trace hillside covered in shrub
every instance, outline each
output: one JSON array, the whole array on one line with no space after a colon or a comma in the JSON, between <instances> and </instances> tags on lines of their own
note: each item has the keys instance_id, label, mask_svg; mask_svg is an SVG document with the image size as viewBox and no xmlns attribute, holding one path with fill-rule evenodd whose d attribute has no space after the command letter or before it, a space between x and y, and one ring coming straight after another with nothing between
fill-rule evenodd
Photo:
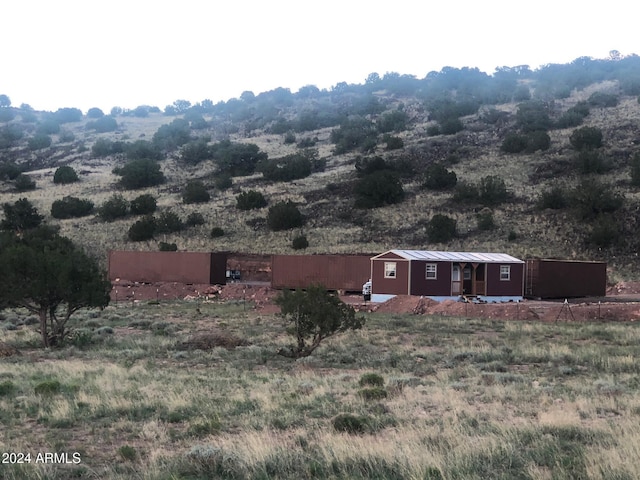
<instances>
[{"instance_id":1,"label":"hillside covered in shrub","mask_svg":"<svg viewBox=\"0 0 640 480\"><path fill-rule=\"evenodd\" d=\"M129 110L115 105L108 114L95 107L85 113L72 106L48 113L13 105L8 95L0 95L0 204L12 206L25 197L50 224L103 260L108 249L156 249L168 244L183 250L229 250L249 253L338 252L378 252L391 248L443 249L469 251L503 251L519 257L536 256L607 260L616 276L628 278L638 266L638 210L640 203L640 56L612 56L606 59L579 58L568 64L552 64L533 70L526 66L502 67L490 75L473 68L444 68L421 79L397 73L371 74L360 84L339 83L327 91L310 85L293 92L284 87L257 94L248 92L225 102L178 100L164 107L142 105Z\"/></svg>"}]
</instances>

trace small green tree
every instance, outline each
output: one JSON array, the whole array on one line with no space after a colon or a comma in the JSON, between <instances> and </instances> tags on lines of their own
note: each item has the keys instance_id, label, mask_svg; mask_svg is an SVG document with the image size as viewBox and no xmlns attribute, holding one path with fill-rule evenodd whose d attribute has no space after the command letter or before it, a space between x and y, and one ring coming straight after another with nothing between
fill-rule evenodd
<instances>
[{"instance_id":1,"label":"small green tree","mask_svg":"<svg viewBox=\"0 0 640 480\"><path fill-rule=\"evenodd\" d=\"M122 167L113 169L114 174L121 176L119 183L123 187L127 189L138 189L162 184L165 180L164 175L161 170L160 165L157 161L149 159L141 159L130 161Z\"/></svg>"},{"instance_id":2,"label":"small green tree","mask_svg":"<svg viewBox=\"0 0 640 480\"><path fill-rule=\"evenodd\" d=\"M287 230L302 227L305 221L304 217L292 201L285 202L280 202L269 208L267 219L267 224L270 230L275 231Z\"/></svg>"},{"instance_id":3,"label":"small green tree","mask_svg":"<svg viewBox=\"0 0 640 480\"><path fill-rule=\"evenodd\" d=\"M43 347L57 346L62 344L69 334L68 321L75 312L82 308L97 307L103 308L108 305L111 285L95 260L89 257L68 239L59 235L51 228L41 227L11 238L0 249L0 304L24 308L39 316L39 327Z\"/></svg>"},{"instance_id":4,"label":"small green tree","mask_svg":"<svg viewBox=\"0 0 640 480\"><path fill-rule=\"evenodd\" d=\"M27 143L29 149L33 151L42 149L47 148L52 145L52 140L50 136L42 134L36 134L35 136L29 139Z\"/></svg>"},{"instance_id":5,"label":"small green tree","mask_svg":"<svg viewBox=\"0 0 640 480\"><path fill-rule=\"evenodd\" d=\"M307 237L303 234L296 236L292 241L292 248L295 250L299 250L308 248L309 244Z\"/></svg>"},{"instance_id":6,"label":"small green tree","mask_svg":"<svg viewBox=\"0 0 640 480\"><path fill-rule=\"evenodd\" d=\"M205 219L203 215L199 212L192 212L187 216L186 223L185 221L186 226L191 227L205 224Z\"/></svg>"},{"instance_id":7,"label":"small green tree","mask_svg":"<svg viewBox=\"0 0 640 480\"><path fill-rule=\"evenodd\" d=\"M509 195L504 181L501 177L494 175L489 175L481 178L478 190L479 192L479 199L482 204L488 206L493 206L502 203L508 199Z\"/></svg>"},{"instance_id":8,"label":"small green tree","mask_svg":"<svg viewBox=\"0 0 640 480\"><path fill-rule=\"evenodd\" d=\"M130 208L131 214L136 215L143 215L150 214L155 212L157 208L157 202L155 198L150 194L144 194L137 197L130 202Z\"/></svg>"},{"instance_id":9,"label":"small green tree","mask_svg":"<svg viewBox=\"0 0 640 480\"><path fill-rule=\"evenodd\" d=\"M289 348L283 348L278 351L280 355L291 358L299 358L309 356L327 338L351 330L356 330L362 328L365 322L364 317L357 316L354 309L340 300L337 296L330 294L322 285L313 285L304 290L290 291L285 289L276 299L276 303L281 309L281 315L285 320L287 327L287 332L294 337L295 344Z\"/></svg>"},{"instance_id":10,"label":"small green tree","mask_svg":"<svg viewBox=\"0 0 640 480\"><path fill-rule=\"evenodd\" d=\"M445 243L451 240L457 235L456 226L456 221L448 216L441 214L435 214L427 225L426 231L430 242L435 243Z\"/></svg>"},{"instance_id":11,"label":"small green tree","mask_svg":"<svg viewBox=\"0 0 640 480\"><path fill-rule=\"evenodd\" d=\"M156 231L156 219L151 215L146 215L136 222L129 228L128 232L128 236L129 240L134 241L144 241L152 239Z\"/></svg>"},{"instance_id":12,"label":"small green tree","mask_svg":"<svg viewBox=\"0 0 640 480\"><path fill-rule=\"evenodd\" d=\"M76 172L72 167L68 166L62 166L55 170L53 181L56 184L67 184L76 182L79 180L78 176Z\"/></svg>"},{"instance_id":13,"label":"small green tree","mask_svg":"<svg viewBox=\"0 0 640 480\"><path fill-rule=\"evenodd\" d=\"M0 223L0 230L11 231L11 232L20 233L40 226L44 217L39 214L37 210L29 200L25 198L21 198L12 204L8 203L3 204L4 219Z\"/></svg>"},{"instance_id":14,"label":"small green tree","mask_svg":"<svg viewBox=\"0 0 640 480\"><path fill-rule=\"evenodd\" d=\"M63 219L83 217L92 213L94 208L94 205L92 201L71 196L67 196L60 200L54 201L51 207L51 214L53 218Z\"/></svg>"},{"instance_id":15,"label":"small green tree","mask_svg":"<svg viewBox=\"0 0 640 480\"><path fill-rule=\"evenodd\" d=\"M254 190L247 190L249 191L241 192L236 198L237 208L241 210L249 210L262 208L267 206L267 202L262 193Z\"/></svg>"},{"instance_id":16,"label":"small green tree","mask_svg":"<svg viewBox=\"0 0 640 480\"><path fill-rule=\"evenodd\" d=\"M113 221L119 218L125 217L127 215L129 208L129 203L121 194L115 194L98 208L98 216L103 220L109 222Z\"/></svg>"},{"instance_id":17,"label":"small green tree","mask_svg":"<svg viewBox=\"0 0 640 480\"><path fill-rule=\"evenodd\" d=\"M442 164L434 164L427 167L425 174L425 179L422 187L432 190L446 190L454 188L457 183L457 176L455 172L447 170Z\"/></svg>"},{"instance_id":18,"label":"small green tree","mask_svg":"<svg viewBox=\"0 0 640 480\"><path fill-rule=\"evenodd\" d=\"M161 213L157 219L155 233L173 233L181 231L184 229L184 223L177 214L169 210L166 210Z\"/></svg>"},{"instance_id":19,"label":"small green tree","mask_svg":"<svg viewBox=\"0 0 640 480\"><path fill-rule=\"evenodd\" d=\"M198 180L193 180L188 182L182 194L183 201L185 204L204 203L208 202L211 197L207 189L202 181Z\"/></svg>"},{"instance_id":20,"label":"small green tree","mask_svg":"<svg viewBox=\"0 0 640 480\"><path fill-rule=\"evenodd\" d=\"M23 192L32 190L36 189L36 182L28 175L21 173L16 177L14 181L14 186L17 192Z\"/></svg>"},{"instance_id":21,"label":"small green tree","mask_svg":"<svg viewBox=\"0 0 640 480\"><path fill-rule=\"evenodd\" d=\"M356 185L355 190L356 197L355 204L356 208L376 208L401 202L404 198L404 192L402 184L397 174L390 171L380 170L372 173L361 178Z\"/></svg>"},{"instance_id":22,"label":"small green tree","mask_svg":"<svg viewBox=\"0 0 640 480\"><path fill-rule=\"evenodd\" d=\"M570 136L570 144L577 150L591 149L600 148L602 145L602 141L603 137L602 132L598 127L581 127L581 128L574 130Z\"/></svg>"}]
</instances>

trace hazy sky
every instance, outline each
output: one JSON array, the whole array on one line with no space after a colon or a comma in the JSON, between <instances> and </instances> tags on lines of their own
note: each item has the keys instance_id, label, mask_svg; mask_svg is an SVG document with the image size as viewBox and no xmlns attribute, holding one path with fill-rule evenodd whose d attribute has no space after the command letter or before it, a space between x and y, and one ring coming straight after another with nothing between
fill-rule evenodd
<instances>
[{"instance_id":1,"label":"hazy sky","mask_svg":"<svg viewBox=\"0 0 640 480\"><path fill-rule=\"evenodd\" d=\"M0 72L0 92L9 96L14 107L26 102L38 110L54 110L61 107L89 108L96 106L108 112L114 105L130 109L143 104L164 107L177 99L219 101L238 96L247 89L257 94L278 87L290 88L293 93L306 84L328 89L339 82L362 83L370 72L412 74L420 78L443 67L475 67L492 74L497 66L529 65L533 69L548 63L567 63L580 56L607 57L610 50L639 54L636 12L632 2L617 0L581 4L562 0L527 2L509 0L405 1L324 0L320 2L285 0L155 0L99 1L81 0L5 0L0 8L2 57Z\"/></svg>"}]
</instances>

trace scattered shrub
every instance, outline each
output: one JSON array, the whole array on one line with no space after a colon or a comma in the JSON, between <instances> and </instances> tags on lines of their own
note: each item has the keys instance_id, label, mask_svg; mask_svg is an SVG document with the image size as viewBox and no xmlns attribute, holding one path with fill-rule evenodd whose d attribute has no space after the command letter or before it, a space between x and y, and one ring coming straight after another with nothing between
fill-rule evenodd
<instances>
[{"instance_id":1,"label":"scattered shrub","mask_svg":"<svg viewBox=\"0 0 640 480\"><path fill-rule=\"evenodd\" d=\"M478 189L479 199L483 205L492 206L502 203L508 199L508 194L504 180L501 177L493 175L489 175L482 178L481 179Z\"/></svg>"},{"instance_id":2,"label":"scattered shrub","mask_svg":"<svg viewBox=\"0 0 640 480\"><path fill-rule=\"evenodd\" d=\"M390 151L404 148L404 142L401 137L388 135L383 135L383 141L386 145L385 150Z\"/></svg>"},{"instance_id":3,"label":"scattered shrub","mask_svg":"<svg viewBox=\"0 0 640 480\"><path fill-rule=\"evenodd\" d=\"M538 200L538 208L543 209L552 209L556 210L566 208L568 205L568 199L564 189L559 186L554 186L542 192Z\"/></svg>"},{"instance_id":4,"label":"scattered shrub","mask_svg":"<svg viewBox=\"0 0 640 480\"><path fill-rule=\"evenodd\" d=\"M91 107L87 112L87 117L90 118L95 119L100 118L104 116L104 112L99 108L95 107Z\"/></svg>"},{"instance_id":5,"label":"scattered shrub","mask_svg":"<svg viewBox=\"0 0 640 480\"><path fill-rule=\"evenodd\" d=\"M191 212L187 217L185 224L190 227L201 225L204 225L205 221L204 217L201 213L197 212Z\"/></svg>"},{"instance_id":6,"label":"scattered shrub","mask_svg":"<svg viewBox=\"0 0 640 480\"><path fill-rule=\"evenodd\" d=\"M51 214L53 218L60 219L76 218L85 216L91 214L94 208L94 204L89 200L79 198L71 196L67 196L60 200L54 201L51 207Z\"/></svg>"},{"instance_id":7,"label":"scattered shrub","mask_svg":"<svg viewBox=\"0 0 640 480\"><path fill-rule=\"evenodd\" d=\"M78 176L76 172L72 167L68 166L62 166L55 170L53 181L56 184L67 184L76 182L79 180Z\"/></svg>"},{"instance_id":8,"label":"scattered shrub","mask_svg":"<svg viewBox=\"0 0 640 480\"><path fill-rule=\"evenodd\" d=\"M617 106L619 101L618 96L613 94L609 94L602 92L595 92L588 98L588 104L597 107L604 107L604 108Z\"/></svg>"},{"instance_id":9,"label":"scattered shrub","mask_svg":"<svg viewBox=\"0 0 640 480\"><path fill-rule=\"evenodd\" d=\"M166 210L160 214L156 221L156 233L173 233L181 231L184 229L184 224L178 215L170 210Z\"/></svg>"},{"instance_id":10,"label":"scattered shrub","mask_svg":"<svg viewBox=\"0 0 640 480\"><path fill-rule=\"evenodd\" d=\"M574 130L570 136L570 144L577 150L601 148L602 144L602 137L603 139L602 131L596 127L581 127L581 128Z\"/></svg>"},{"instance_id":11,"label":"scattered shrub","mask_svg":"<svg viewBox=\"0 0 640 480\"><path fill-rule=\"evenodd\" d=\"M304 224L304 217L293 202L289 201L285 202L280 202L269 208L267 216L267 224L270 230L275 231L285 230L302 227Z\"/></svg>"},{"instance_id":12,"label":"scattered shrub","mask_svg":"<svg viewBox=\"0 0 640 480\"><path fill-rule=\"evenodd\" d=\"M150 194L144 194L137 197L130 202L130 208L131 214L136 215L143 215L150 214L155 212L157 208L157 202L155 198Z\"/></svg>"},{"instance_id":13,"label":"scattered shrub","mask_svg":"<svg viewBox=\"0 0 640 480\"><path fill-rule=\"evenodd\" d=\"M220 227L213 227L210 234L211 238L216 238L220 237L224 235L224 230Z\"/></svg>"},{"instance_id":14,"label":"scattered shrub","mask_svg":"<svg viewBox=\"0 0 640 480\"><path fill-rule=\"evenodd\" d=\"M249 191L241 192L236 198L237 208L241 210L246 210L259 209L264 207L268 204L262 193L258 192L254 190L247 190Z\"/></svg>"},{"instance_id":15,"label":"scattered shrub","mask_svg":"<svg viewBox=\"0 0 640 480\"><path fill-rule=\"evenodd\" d=\"M138 189L161 184L166 180L157 161L145 158L145 159L134 160L129 162L122 167L116 168L113 171L114 174L121 176L119 183L123 187L127 189Z\"/></svg>"},{"instance_id":16,"label":"scattered shrub","mask_svg":"<svg viewBox=\"0 0 640 480\"><path fill-rule=\"evenodd\" d=\"M402 184L397 174L391 171L379 170L365 176L360 179L355 187L355 193L356 197L355 204L356 208L375 208L397 203L401 202L404 198L404 192Z\"/></svg>"},{"instance_id":17,"label":"scattered shrub","mask_svg":"<svg viewBox=\"0 0 640 480\"><path fill-rule=\"evenodd\" d=\"M0 383L0 397L13 395L16 392L17 388L13 382L9 380L7 380Z\"/></svg>"},{"instance_id":18,"label":"scattered shrub","mask_svg":"<svg viewBox=\"0 0 640 480\"><path fill-rule=\"evenodd\" d=\"M34 390L37 395L43 395L41 396L57 394L61 392L62 388L61 383L57 380L49 380L38 383L34 388Z\"/></svg>"},{"instance_id":19,"label":"scattered shrub","mask_svg":"<svg viewBox=\"0 0 640 480\"><path fill-rule=\"evenodd\" d=\"M90 130L94 130L99 133L114 132L118 127L116 119L112 116L103 116L93 121L87 122L86 129Z\"/></svg>"},{"instance_id":20,"label":"scattered shrub","mask_svg":"<svg viewBox=\"0 0 640 480\"><path fill-rule=\"evenodd\" d=\"M456 184L454 192L453 198L456 202L467 203L471 203L479 201L479 192L478 187L474 184L465 181L461 181Z\"/></svg>"},{"instance_id":21,"label":"scattered shrub","mask_svg":"<svg viewBox=\"0 0 640 480\"><path fill-rule=\"evenodd\" d=\"M188 182L183 192L182 197L184 204L204 203L209 201L211 197L205 186L203 182L199 180L193 180Z\"/></svg>"},{"instance_id":22,"label":"scattered shrub","mask_svg":"<svg viewBox=\"0 0 640 480\"><path fill-rule=\"evenodd\" d=\"M585 220L593 219L597 217L601 214L612 213L622 207L624 200L624 196L613 191L610 185L604 184L593 178L584 178L580 184L575 187L571 193L571 204L577 212L580 219Z\"/></svg>"},{"instance_id":23,"label":"scattered shrub","mask_svg":"<svg viewBox=\"0 0 640 480\"><path fill-rule=\"evenodd\" d=\"M227 174L222 174L217 176L216 176L214 180L214 185L216 189L223 191L228 189L232 187L233 182L231 176Z\"/></svg>"},{"instance_id":24,"label":"scattered shrub","mask_svg":"<svg viewBox=\"0 0 640 480\"><path fill-rule=\"evenodd\" d=\"M370 427L370 422L368 417L344 413L345 414L340 414L333 418L332 423L333 426L336 431L352 434L362 434L367 432Z\"/></svg>"},{"instance_id":25,"label":"scattered shrub","mask_svg":"<svg viewBox=\"0 0 640 480\"><path fill-rule=\"evenodd\" d=\"M118 448L118 453L122 459L129 461L133 461L137 459L138 455L136 450L133 446L125 445Z\"/></svg>"},{"instance_id":26,"label":"scattered shrub","mask_svg":"<svg viewBox=\"0 0 640 480\"><path fill-rule=\"evenodd\" d=\"M487 208L483 208L476 216L477 226L480 231L487 231L495 229L495 224L492 211Z\"/></svg>"},{"instance_id":27,"label":"scattered shrub","mask_svg":"<svg viewBox=\"0 0 640 480\"><path fill-rule=\"evenodd\" d=\"M369 388L363 388L358 391L358 395L362 398L367 401L381 400L387 397L388 395L387 391L383 388L379 387L373 387Z\"/></svg>"},{"instance_id":28,"label":"scattered shrub","mask_svg":"<svg viewBox=\"0 0 640 480\"><path fill-rule=\"evenodd\" d=\"M277 159L261 161L257 169L262 172L264 179L271 181L290 181L296 179L304 178L308 176L312 173L312 165L311 160L307 154L302 153L291 154Z\"/></svg>"},{"instance_id":29,"label":"scattered shrub","mask_svg":"<svg viewBox=\"0 0 640 480\"><path fill-rule=\"evenodd\" d=\"M309 244L307 237L304 235L297 235L292 241L292 248L295 250L299 250L308 248Z\"/></svg>"},{"instance_id":30,"label":"scattered shrub","mask_svg":"<svg viewBox=\"0 0 640 480\"><path fill-rule=\"evenodd\" d=\"M38 134L33 137L29 139L27 143L29 149L33 151L42 149L47 148L52 145L52 140L50 136L46 135Z\"/></svg>"},{"instance_id":31,"label":"scattered shrub","mask_svg":"<svg viewBox=\"0 0 640 480\"><path fill-rule=\"evenodd\" d=\"M456 226L456 221L448 216L441 214L435 214L428 223L426 231L430 242L435 243L445 243L451 240L457 235Z\"/></svg>"},{"instance_id":32,"label":"scattered shrub","mask_svg":"<svg viewBox=\"0 0 640 480\"><path fill-rule=\"evenodd\" d=\"M435 164L429 166L426 170L425 175L425 179L422 187L433 190L446 190L454 188L457 183L457 176L455 172L449 171L441 164Z\"/></svg>"},{"instance_id":33,"label":"scattered shrub","mask_svg":"<svg viewBox=\"0 0 640 480\"><path fill-rule=\"evenodd\" d=\"M631 160L630 181L632 186L636 187L640 187L640 153L635 153L633 159Z\"/></svg>"},{"instance_id":34,"label":"scattered shrub","mask_svg":"<svg viewBox=\"0 0 640 480\"><path fill-rule=\"evenodd\" d=\"M14 186L17 192L21 192L33 190L36 188L36 183L30 176L21 173L15 178L14 182Z\"/></svg>"},{"instance_id":35,"label":"scattered shrub","mask_svg":"<svg viewBox=\"0 0 640 480\"><path fill-rule=\"evenodd\" d=\"M461 131L465 128L462 122L459 118L448 118L450 119L443 120L440 124L440 134L445 135L452 135Z\"/></svg>"},{"instance_id":36,"label":"scattered shrub","mask_svg":"<svg viewBox=\"0 0 640 480\"><path fill-rule=\"evenodd\" d=\"M134 241L144 241L152 239L155 233L156 227L156 220L152 215L147 215L142 218L134 223L130 228L128 232L128 236L129 240Z\"/></svg>"},{"instance_id":37,"label":"scattered shrub","mask_svg":"<svg viewBox=\"0 0 640 480\"><path fill-rule=\"evenodd\" d=\"M382 375L375 373L367 373L360 376L359 385L363 387L366 386L380 387L384 386L384 379Z\"/></svg>"},{"instance_id":38,"label":"scattered shrub","mask_svg":"<svg viewBox=\"0 0 640 480\"><path fill-rule=\"evenodd\" d=\"M615 218L611 215L603 215L596 217L587 238L588 243L600 248L606 248L618 243L621 237L621 230L619 225Z\"/></svg>"},{"instance_id":39,"label":"scattered shrub","mask_svg":"<svg viewBox=\"0 0 640 480\"><path fill-rule=\"evenodd\" d=\"M14 180L20 175L21 171L19 167L13 162L7 161L0 164L0 180Z\"/></svg>"},{"instance_id":40,"label":"scattered shrub","mask_svg":"<svg viewBox=\"0 0 640 480\"><path fill-rule=\"evenodd\" d=\"M127 215L129 208L129 203L119 194L115 194L108 200L98 208L98 216L103 220L109 222L113 221L119 218L125 217Z\"/></svg>"},{"instance_id":41,"label":"scattered shrub","mask_svg":"<svg viewBox=\"0 0 640 480\"><path fill-rule=\"evenodd\" d=\"M159 251L169 251L173 252L178 250L177 244L175 243L160 242L159 245Z\"/></svg>"},{"instance_id":42,"label":"scattered shrub","mask_svg":"<svg viewBox=\"0 0 640 480\"><path fill-rule=\"evenodd\" d=\"M57 134L61 131L60 125L58 122L50 118L46 119L42 119L44 120L38 124L36 129L36 133L40 135L48 135Z\"/></svg>"}]
</instances>

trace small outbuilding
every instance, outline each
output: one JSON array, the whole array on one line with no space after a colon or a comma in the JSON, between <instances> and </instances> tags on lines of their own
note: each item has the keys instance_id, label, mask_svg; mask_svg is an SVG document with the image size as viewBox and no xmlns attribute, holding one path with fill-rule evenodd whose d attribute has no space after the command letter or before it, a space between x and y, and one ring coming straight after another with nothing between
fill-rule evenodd
<instances>
[{"instance_id":1,"label":"small outbuilding","mask_svg":"<svg viewBox=\"0 0 640 480\"><path fill-rule=\"evenodd\" d=\"M412 250L391 250L371 258L372 301L383 302L397 295L406 295L425 296L438 301L471 297L479 301L496 302L519 301L523 299L525 266L524 261L504 253L484 253Z\"/></svg>"},{"instance_id":2,"label":"small outbuilding","mask_svg":"<svg viewBox=\"0 0 640 480\"><path fill-rule=\"evenodd\" d=\"M602 297L606 296L607 280L607 262L534 258L526 260L525 296L532 298L548 299L555 298L596 297Z\"/></svg>"}]
</instances>

